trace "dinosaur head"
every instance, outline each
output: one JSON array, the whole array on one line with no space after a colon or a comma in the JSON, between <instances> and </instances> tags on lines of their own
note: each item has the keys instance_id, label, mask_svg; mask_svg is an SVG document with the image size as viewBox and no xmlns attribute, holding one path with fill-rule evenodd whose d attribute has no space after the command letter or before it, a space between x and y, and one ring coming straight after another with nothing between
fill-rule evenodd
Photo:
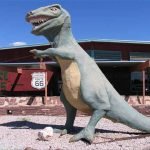
<instances>
[{"instance_id":1,"label":"dinosaur head","mask_svg":"<svg viewBox=\"0 0 150 150\"><path fill-rule=\"evenodd\" d=\"M26 21L32 24L33 27L32 32L33 34L38 35L55 34L64 26L69 27L70 25L70 18L69 13L65 10L58 4L54 4L49 6L39 8L35 10L30 11L26 16Z\"/></svg>"}]
</instances>

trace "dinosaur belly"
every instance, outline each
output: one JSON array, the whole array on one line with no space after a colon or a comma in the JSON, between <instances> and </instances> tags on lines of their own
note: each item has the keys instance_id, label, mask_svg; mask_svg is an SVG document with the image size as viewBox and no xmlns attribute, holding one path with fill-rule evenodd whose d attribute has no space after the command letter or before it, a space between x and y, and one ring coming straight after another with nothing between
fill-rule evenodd
<instances>
[{"instance_id":1,"label":"dinosaur belly","mask_svg":"<svg viewBox=\"0 0 150 150\"><path fill-rule=\"evenodd\" d=\"M89 106L85 103L84 102L81 98L80 89L80 74L77 64L74 62L69 60L65 60L58 58L60 59L57 59L61 67L61 72L63 84L63 91L65 95L65 96L69 103L77 109L81 111L89 114L90 112L91 114L91 110Z\"/></svg>"}]
</instances>

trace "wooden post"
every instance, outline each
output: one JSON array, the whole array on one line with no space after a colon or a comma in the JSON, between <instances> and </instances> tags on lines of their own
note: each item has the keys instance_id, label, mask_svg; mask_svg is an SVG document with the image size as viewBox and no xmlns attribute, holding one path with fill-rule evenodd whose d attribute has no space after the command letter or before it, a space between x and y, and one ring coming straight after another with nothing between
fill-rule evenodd
<instances>
[{"instance_id":1,"label":"wooden post","mask_svg":"<svg viewBox=\"0 0 150 150\"><path fill-rule=\"evenodd\" d=\"M42 69L43 65L42 66L43 62L43 58L40 58L40 69Z\"/></svg>"},{"instance_id":2,"label":"wooden post","mask_svg":"<svg viewBox=\"0 0 150 150\"><path fill-rule=\"evenodd\" d=\"M40 58L40 69L45 70L45 93L44 100L44 104L47 105L47 87L48 83L47 80L47 74L46 65L43 61L43 58Z\"/></svg>"},{"instance_id":3,"label":"wooden post","mask_svg":"<svg viewBox=\"0 0 150 150\"><path fill-rule=\"evenodd\" d=\"M44 102L46 106L47 104L47 84L48 86L47 77L47 69L45 72L45 95Z\"/></svg>"},{"instance_id":4,"label":"wooden post","mask_svg":"<svg viewBox=\"0 0 150 150\"><path fill-rule=\"evenodd\" d=\"M145 104L145 70L142 71L142 75L143 87L143 97L142 104Z\"/></svg>"},{"instance_id":5,"label":"wooden post","mask_svg":"<svg viewBox=\"0 0 150 150\"><path fill-rule=\"evenodd\" d=\"M40 58L40 69L46 70L46 66L44 62L43 63L43 58Z\"/></svg>"}]
</instances>

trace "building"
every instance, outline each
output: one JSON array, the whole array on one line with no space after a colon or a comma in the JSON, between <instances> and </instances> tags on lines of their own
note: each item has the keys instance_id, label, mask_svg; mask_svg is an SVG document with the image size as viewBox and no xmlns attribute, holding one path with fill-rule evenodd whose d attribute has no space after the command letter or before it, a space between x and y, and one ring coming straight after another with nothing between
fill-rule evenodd
<instances>
[{"instance_id":1,"label":"building","mask_svg":"<svg viewBox=\"0 0 150 150\"><path fill-rule=\"evenodd\" d=\"M108 40L85 40L83 41L79 41L80 46L93 58L111 83L120 94L128 96L131 95L143 95L143 104L144 102L144 97L150 94L150 42L138 41L130 41ZM51 96L54 95L59 95L60 90L61 86L61 82L60 69L56 62L52 60L46 59L42 60L46 63L46 68L41 67L40 59L33 59L33 55L28 52L32 49L38 49L43 50L52 46L48 44L38 45L15 47L7 48L0 48L0 92L1 96L29 96L42 95L47 94ZM46 93L44 88L37 89L31 85L33 72L47 72L48 85L46 91L48 92Z\"/></svg>"}]
</instances>

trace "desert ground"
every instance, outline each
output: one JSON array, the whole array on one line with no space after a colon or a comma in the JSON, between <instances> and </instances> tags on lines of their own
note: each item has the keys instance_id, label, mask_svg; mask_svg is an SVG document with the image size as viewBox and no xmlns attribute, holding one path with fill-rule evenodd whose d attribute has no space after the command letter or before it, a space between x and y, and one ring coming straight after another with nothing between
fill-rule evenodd
<instances>
[{"instance_id":1,"label":"desert ground","mask_svg":"<svg viewBox=\"0 0 150 150\"><path fill-rule=\"evenodd\" d=\"M86 126L89 120L90 116L78 115L76 118L75 123L75 127L76 131L74 133L62 136L61 138L58 133L54 133L53 137L49 137L47 141L42 141L38 139L38 132L42 130L46 127L50 126L54 128L63 129L65 123L65 119L66 119L65 115L58 115L54 115L46 116L42 115L34 116L29 115L23 116L16 116L8 115L0 116L0 150L150 150L150 134L146 134L131 128L119 123L113 123L112 121L105 119L101 119L98 123L96 127L96 136L93 142L94 143L90 145L82 141L77 142L73 143L69 143L69 139L76 133L80 131L82 128Z\"/></svg>"}]
</instances>

